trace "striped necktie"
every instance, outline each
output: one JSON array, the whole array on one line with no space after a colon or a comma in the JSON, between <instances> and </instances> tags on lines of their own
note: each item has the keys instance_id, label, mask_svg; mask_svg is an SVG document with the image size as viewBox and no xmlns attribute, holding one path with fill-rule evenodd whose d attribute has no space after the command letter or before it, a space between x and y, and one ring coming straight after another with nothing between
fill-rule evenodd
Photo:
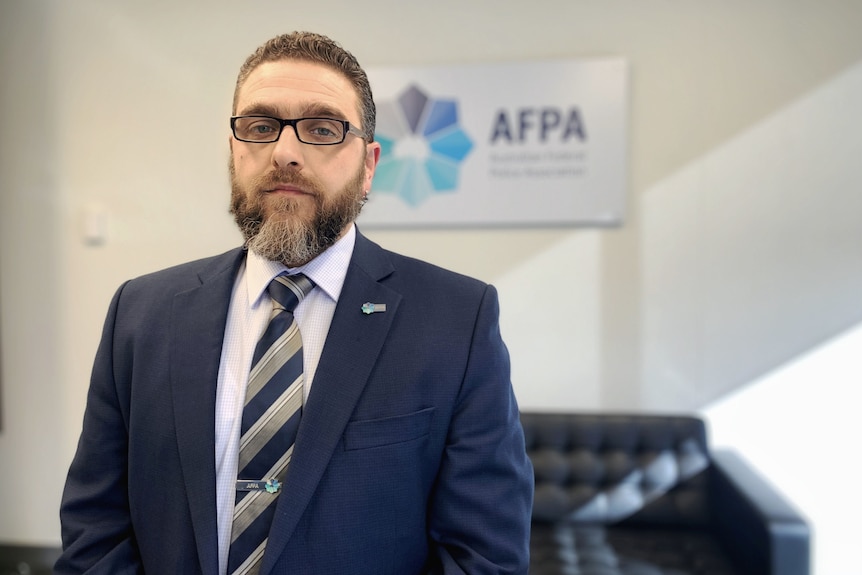
<instances>
[{"instance_id":1,"label":"striped necktie","mask_svg":"<svg viewBox=\"0 0 862 575\"><path fill-rule=\"evenodd\" d=\"M270 282L268 290L273 302L273 311L268 325L255 350L243 410L239 455L237 489L227 573L231 575L253 575L259 572L278 497L291 457L301 415L303 390L303 361L301 336L292 312L298 304L314 287L314 283L302 274L280 275Z\"/></svg>"}]
</instances>

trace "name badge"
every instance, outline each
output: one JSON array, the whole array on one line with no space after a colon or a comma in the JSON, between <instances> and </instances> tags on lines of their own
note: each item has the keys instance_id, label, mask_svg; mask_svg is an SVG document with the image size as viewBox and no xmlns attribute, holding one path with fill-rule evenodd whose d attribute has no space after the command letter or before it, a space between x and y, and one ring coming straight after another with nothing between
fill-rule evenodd
<instances>
[{"instance_id":1,"label":"name badge","mask_svg":"<svg viewBox=\"0 0 862 575\"><path fill-rule=\"evenodd\" d=\"M265 491L271 494L275 494L280 491L282 484L275 478L271 478L267 480L236 480L236 490L244 492L255 491Z\"/></svg>"}]
</instances>

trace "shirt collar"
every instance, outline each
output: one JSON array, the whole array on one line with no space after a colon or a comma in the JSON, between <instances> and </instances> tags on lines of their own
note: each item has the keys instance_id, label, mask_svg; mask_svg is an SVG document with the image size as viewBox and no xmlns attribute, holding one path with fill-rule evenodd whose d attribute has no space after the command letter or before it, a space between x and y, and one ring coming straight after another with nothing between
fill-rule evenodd
<instances>
[{"instance_id":1,"label":"shirt collar","mask_svg":"<svg viewBox=\"0 0 862 575\"><path fill-rule=\"evenodd\" d=\"M302 266L289 268L278 262L268 260L249 250L246 259L246 284L250 307L256 307L271 281L280 274L286 271L291 274L303 273L334 302L338 301L344 282L355 243L356 233L355 225L351 225L347 233L313 260Z\"/></svg>"}]
</instances>

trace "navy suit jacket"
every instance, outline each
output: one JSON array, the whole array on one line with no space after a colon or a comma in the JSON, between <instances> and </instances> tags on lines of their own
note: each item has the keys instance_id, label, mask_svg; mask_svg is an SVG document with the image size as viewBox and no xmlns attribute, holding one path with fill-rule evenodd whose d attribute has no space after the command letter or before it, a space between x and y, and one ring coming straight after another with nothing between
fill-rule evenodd
<instances>
[{"instance_id":1,"label":"navy suit jacket","mask_svg":"<svg viewBox=\"0 0 862 575\"><path fill-rule=\"evenodd\" d=\"M293 456L269 538L262 573L378 575L527 573L533 479L510 381L509 357L499 331L497 294L492 286L383 249L359 235L301 422ZM81 438L66 484L61 511L64 552L55 568L57 573L216 574L218 569L214 443L217 376L231 290L245 253L237 249L222 255L178 266L127 282L113 297L95 361ZM360 308L367 302L386 304L386 312L366 314Z\"/></svg>"}]
</instances>

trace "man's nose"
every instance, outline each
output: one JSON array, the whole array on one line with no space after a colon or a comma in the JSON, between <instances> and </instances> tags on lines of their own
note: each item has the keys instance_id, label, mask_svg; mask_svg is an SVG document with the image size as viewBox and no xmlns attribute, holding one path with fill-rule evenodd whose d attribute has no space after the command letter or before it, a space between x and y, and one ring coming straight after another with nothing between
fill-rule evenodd
<instances>
[{"instance_id":1,"label":"man's nose","mask_svg":"<svg viewBox=\"0 0 862 575\"><path fill-rule=\"evenodd\" d=\"M294 127L289 125L284 127L278 140L274 143L272 153L272 162L274 166L283 168L292 165L301 167L303 164L303 158L304 148L308 146L299 141Z\"/></svg>"}]
</instances>

